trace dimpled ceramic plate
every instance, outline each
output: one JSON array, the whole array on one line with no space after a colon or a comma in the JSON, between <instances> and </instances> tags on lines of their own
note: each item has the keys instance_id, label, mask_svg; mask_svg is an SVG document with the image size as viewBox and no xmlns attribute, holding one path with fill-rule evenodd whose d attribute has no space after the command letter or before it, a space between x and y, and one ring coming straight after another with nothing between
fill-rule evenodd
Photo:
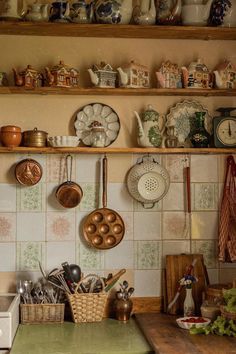
<instances>
[{"instance_id":1,"label":"dimpled ceramic plate","mask_svg":"<svg viewBox=\"0 0 236 354\"><path fill-rule=\"evenodd\" d=\"M207 109L202 106L198 101L193 101L185 100L182 102L180 102L170 108L170 112L167 115L166 126L168 127L173 126L175 135L178 139L180 145L186 146L186 140L191 132L195 129L195 112L206 112L205 119L205 127L209 134L213 133L212 132L212 118L209 114Z\"/></svg>"},{"instance_id":2,"label":"dimpled ceramic plate","mask_svg":"<svg viewBox=\"0 0 236 354\"><path fill-rule=\"evenodd\" d=\"M120 123L119 118L116 112L109 106L103 104L97 103L93 103L83 107L76 113L76 117L74 125L76 131L76 135L80 138L84 145L88 146L92 146L91 124L95 121L101 124L105 129L106 135L105 146L108 146L114 142L117 138L119 133L120 127Z\"/></svg>"}]
</instances>

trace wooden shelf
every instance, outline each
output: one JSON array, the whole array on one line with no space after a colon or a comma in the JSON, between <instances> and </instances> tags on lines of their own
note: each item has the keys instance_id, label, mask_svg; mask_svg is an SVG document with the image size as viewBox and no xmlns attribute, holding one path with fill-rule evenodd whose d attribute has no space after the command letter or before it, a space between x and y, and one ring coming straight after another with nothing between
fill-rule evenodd
<instances>
[{"instance_id":1,"label":"wooden shelf","mask_svg":"<svg viewBox=\"0 0 236 354\"><path fill-rule=\"evenodd\" d=\"M92 95L121 96L123 95L128 96L194 96L202 96L206 97L213 96L236 96L236 89L171 89L149 88L141 88L137 89L125 88L71 88L45 87L40 87L33 89L27 89L23 87L0 87L0 94L13 94L46 95Z\"/></svg>"},{"instance_id":2,"label":"wooden shelf","mask_svg":"<svg viewBox=\"0 0 236 354\"><path fill-rule=\"evenodd\" d=\"M208 27L178 26L160 26L122 25L84 24L62 23L51 23L47 22L43 23L24 22L0 21L0 35L21 35L44 36L85 37L119 38L134 38L167 39L190 39L213 40L236 40L236 28Z\"/></svg>"},{"instance_id":3,"label":"wooden shelf","mask_svg":"<svg viewBox=\"0 0 236 354\"><path fill-rule=\"evenodd\" d=\"M12 148L4 147L0 147L0 153L11 153L34 154L65 154L69 153L78 154L136 154L144 154L148 153L153 154L236 154L236 148L174 148L140 148L136 147L132 148L114 148L110 147L102 148L82 147L70 148L56 148L46 147L42 148L20 147Z\"/></svg>"}]
</instances>

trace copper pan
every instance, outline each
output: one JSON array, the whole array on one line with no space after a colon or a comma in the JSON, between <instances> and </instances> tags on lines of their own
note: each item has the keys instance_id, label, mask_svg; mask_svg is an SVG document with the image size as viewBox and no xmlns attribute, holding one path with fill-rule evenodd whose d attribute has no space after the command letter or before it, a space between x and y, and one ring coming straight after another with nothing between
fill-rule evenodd
<instances>
[{"instance_id":1,"label":"copper pan","mask_svg":"<svg viewBox=\"0 0 236 354\"><path fill-rule=\"evenodd\" d=\"M80 186L76 183L71 181L73 157L71 155L67 155L66 160L66 165L67 181L63 183L57 188L56 193L56 197L59 203L65 208L73 208L77 206L80 202L82 198L83 194L83 192ZM70 170L69 167L69 159L70 161Z\"/></svg>"},{"instance_id":2,"label":"copper pan","mask_svg":"<svg viewBox=\"0 0 236 354\"><path fill-rule=\"evenodd\" d=\"M30 186L37 184L40 180L42 176L42 168L40 164L35 160L31 159L27 158L29 159L25 159L18 163L17 164L15 168L15 176L18 182L23 185Z\"/></svg>"},{"instance_id":3,"label":"copper pan","mask_svg":"<svg viewBox=\"0 0 236 354\"><path fill-rule=\"evenodd\" d=\"M105 156L103 159L103 194L102 198L103 202L103 208L97 209L95 210L87 216L83 225L83 234L87 242L92 246L98 249L108 249L112 248L116 246L120 243L123 238L125 231L125 226L123 220L119 214L115 211L111 209L106 208L107 204L107 159Z\"/></svg>"}]
</instances>

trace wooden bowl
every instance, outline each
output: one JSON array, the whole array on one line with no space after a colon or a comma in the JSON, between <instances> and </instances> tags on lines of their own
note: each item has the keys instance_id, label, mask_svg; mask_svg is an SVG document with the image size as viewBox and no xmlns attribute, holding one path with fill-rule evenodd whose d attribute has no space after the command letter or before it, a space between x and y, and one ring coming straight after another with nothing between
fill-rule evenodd
<instances>
[{"instance_id":1,"label":"wooden bowl","mask_svg":"<svg viewBox=\"0 0 236 354\"><path fill-rule=\"evenodd\" d=\"M22 139L21 128L16 126L14 126L8 125L10 126L5 126L1 127L1 142L3 146L10 147L16 147L20 145Z\"/></svg>"}]
</instances>

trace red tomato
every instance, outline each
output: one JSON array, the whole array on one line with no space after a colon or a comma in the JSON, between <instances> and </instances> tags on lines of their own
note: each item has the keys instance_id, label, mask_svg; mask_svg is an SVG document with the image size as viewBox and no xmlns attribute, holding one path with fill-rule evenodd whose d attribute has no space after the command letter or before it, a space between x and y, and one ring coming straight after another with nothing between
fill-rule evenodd
<instances>
[{"instance_id":1,"label":"red tomato","mask_svg":"<svg viewBox=\"0 0 236 354\"><path fill-rule=\"evenodd\" d=\"M196 323L203 323L208 321L201 317L191 317L183 320L181 320L181 322Z\"/></svg>"}]
</instances>

